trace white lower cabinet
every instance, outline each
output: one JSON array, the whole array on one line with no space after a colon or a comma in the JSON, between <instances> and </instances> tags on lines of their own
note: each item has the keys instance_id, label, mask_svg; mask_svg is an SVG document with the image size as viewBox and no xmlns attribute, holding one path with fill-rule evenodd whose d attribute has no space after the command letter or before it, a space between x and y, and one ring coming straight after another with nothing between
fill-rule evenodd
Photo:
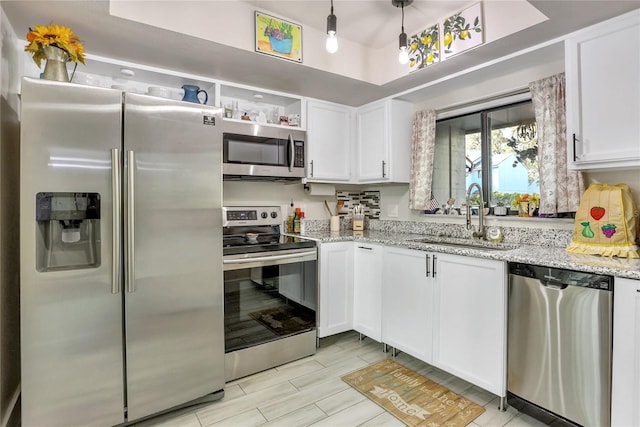
<instances>
[{"instance_id":1,"label":"white lower cabinet","mask_svg":"<svg viewBox=\"0 0 640 427\"><path fill-rule=\"evenodd\" d=\"M506 341L507 271L506 262L446 254L437 254L434 271L433 338L433 364L438 367L497 395L506 396Z\"/></svg>"},{"instance_id":2,"label":"white lower cabinet","mask_svg":"<svg viewBox=\"0 0 640 427\"><path fill-rule=\"evenodd\" d=\"M613 338L613 355L612 362L613 368L612 391L612 414L611 425L615 427L640 426L640 281L622 278L614 278Z\"/></svg>"},{"instance_id":3,"label":"white lower cabinet","mask_svg":"<svg viewBox=\"0 0 640 427\"><path fill-rule=\"evenodd\" d=\"M382 341L389 345L428 363L432 362L432 312L433 308L432 285L428 277L431 267L432 256L429 252L392 247L384 247L382 271Z\"/></svg>"},{"instance_id":4,"label":"white lower cabinet","mask_svg":"<svg viewBox=\"0 0 640 427\"><path fill-rule=\"evenodd\" d=\"M324 337L353 329L365 335L446 371L501 397L506 396L506 324L507 302L507 267L505 262L500 261L357 242L339 242L320 244L320 292L318 337ZM640 360L640 340L636 337L635 360ZM634 332L637 337L640 330L640 307L635 313L638 330ZM640 402L640 383L636 382L634 399ZM635 367L640 373L640 366L636 363Z\"/></svg>"},{"instance_id":5,"label":"white lower cabinet","mask_svg":"<svg viewBox=\"0 0 640 427\"><path fill-rule=\"evenodd\" d=\"M356 242L354 248L354 288L353 311L353 329L366 336L379 342L381 341L382 315L382 295L381 290L382 280L381 276L383 247L378 245L367 244Z\"/></svg>"},{"instance_id":6,"label":"white lower cabinet","mask_svg":"<svg viewBox=\"0 0 640 427\"><path fill-rule=\"evenodd\" d=\"M321 243L319 254L319 265L320 271L318 287L319 287L318 336L320 338L354 329L353 328L353 242Z\"/></svg>"}]
</instances>

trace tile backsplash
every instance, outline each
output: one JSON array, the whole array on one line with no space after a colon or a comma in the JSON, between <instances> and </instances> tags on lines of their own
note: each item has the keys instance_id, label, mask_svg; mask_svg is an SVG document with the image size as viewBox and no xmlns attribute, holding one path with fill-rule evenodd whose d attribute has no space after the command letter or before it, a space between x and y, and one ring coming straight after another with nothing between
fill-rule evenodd
<instances>
[{"instance_id":1,"label":"tile backsplash","mask_svg":"<svg viewBox=\"0 0 640 427\"><path fill-rule=\"evenodd\" d=\"M340 216L347 216L351 214L354 206L359 204L363 206L364 214L369 218L373 218L377 219L380 218L380 191L364 191L360 192L346 191L337 191L336 194L338 200L344 200L344 206L339 213Z\"/></svg>"}]
</instances>

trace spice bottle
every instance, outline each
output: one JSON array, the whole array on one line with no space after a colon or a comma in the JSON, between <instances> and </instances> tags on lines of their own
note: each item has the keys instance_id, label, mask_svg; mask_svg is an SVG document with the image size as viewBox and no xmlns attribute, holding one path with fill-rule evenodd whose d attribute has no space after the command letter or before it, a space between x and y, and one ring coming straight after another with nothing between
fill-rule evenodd
<instances>
[{"instance_id":1,"label":"spice bottle","mask_svg":"<svg viewBox=\"0 0 640 427\"><path fill-rule=\"evenodd\" d=\"M305 216L304 212L301 211L300 214L300 234L304 234L305 232Z\"/></svg>"},{"instance_id":2,"label":"spice bottle","mask_svg":"<svg viewBox=\"0 0 640 427\"><path fill-rule=\"evenodd\" d=\"M300 233L300 208L295 208L293 223L293 232L296 233Z\"/></svg>"}]
</instances>

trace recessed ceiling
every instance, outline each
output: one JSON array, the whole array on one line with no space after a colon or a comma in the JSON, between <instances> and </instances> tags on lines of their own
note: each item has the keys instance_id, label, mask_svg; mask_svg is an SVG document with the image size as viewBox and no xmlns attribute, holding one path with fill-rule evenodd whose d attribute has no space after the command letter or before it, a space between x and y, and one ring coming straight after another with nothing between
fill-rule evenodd
<instances>
[{"instance_id":1,"label":"recessed ceiling","mask_svg":"<svg viewBox=\"0 0 640 427\"><path fill-rule=\"evenodd\" d=\"M334 12L338 20L338 38L349 40L368 47L378 47L397 40L401 27L401 10L393 5L391 0L333 0ZM306 27L310 27L322 32L326 32L326 19L330 12L330 0L290 1L258 0L250 0L246 2L253 5L260 10L267 10L288 18L297 23L302 23ZM409 36L430 24L437 23L438 19L459 12L469 5L478 2L465 0L416 0L404 9L405 17L404 21L405 31Z\"/></svg>"},{"instance_id":2,"label":"recessed ceiling","mask_svg":"<svg viewBox=\"0 0 640 427\"><path fill-rule=\"evenodd\" d=\"M294 94L328 100L355 106L411 89L478 65L556 38L582 28L640 7L639 0L529 0L530 4L550 19L543 22L430 67L382 85L373 84L315 68L274 58L207 40L116 17L109 15L109 1L4 1L0 3L18 37L24 38L29 26L53 22L71 27L84 41L88 52L96 55L184 72ZM338 18L338 37L367 46L379 46L397 39L400 27L400 12L387 0L334 0L334 11ZM330 7L330 0L250 0L250 6L285 17L306 27L324 31ZM415 0L405 11L405 30L409 34L450 13L454 13L475 2ZM179 1L184 12L175 20L188 20L197 14L201 5L218 3L228 8L230 0ZM142 1L151 16L171 1ZM216 26L215 14L206 19ZM516 0L486 0L490 2ZM305 45L305 50L316 48Z\"/></svg>"}]
</instances>

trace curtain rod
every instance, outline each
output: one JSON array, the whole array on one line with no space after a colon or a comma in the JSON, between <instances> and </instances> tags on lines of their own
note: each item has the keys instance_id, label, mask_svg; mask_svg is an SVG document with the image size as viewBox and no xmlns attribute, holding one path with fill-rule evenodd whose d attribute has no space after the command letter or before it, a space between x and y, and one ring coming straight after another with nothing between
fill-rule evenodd
<instances>
[{"instance_id":1,"label":"curtain rod","mask_svg":"<svg viewBox=\"0 0 640 427\"><path fill-rule=\"evenodd\" d=\"M519 89L480 99L461 104L457 104L449 106L436 110L436 114L438 119L469 113L473 111L478 111L510 103L528 99L530 98L530 92L528 87L524 87ZM512 97L517 99L510 100ZM526 94L528 96L521 96Z\"/></svg>"}]
</instances>

